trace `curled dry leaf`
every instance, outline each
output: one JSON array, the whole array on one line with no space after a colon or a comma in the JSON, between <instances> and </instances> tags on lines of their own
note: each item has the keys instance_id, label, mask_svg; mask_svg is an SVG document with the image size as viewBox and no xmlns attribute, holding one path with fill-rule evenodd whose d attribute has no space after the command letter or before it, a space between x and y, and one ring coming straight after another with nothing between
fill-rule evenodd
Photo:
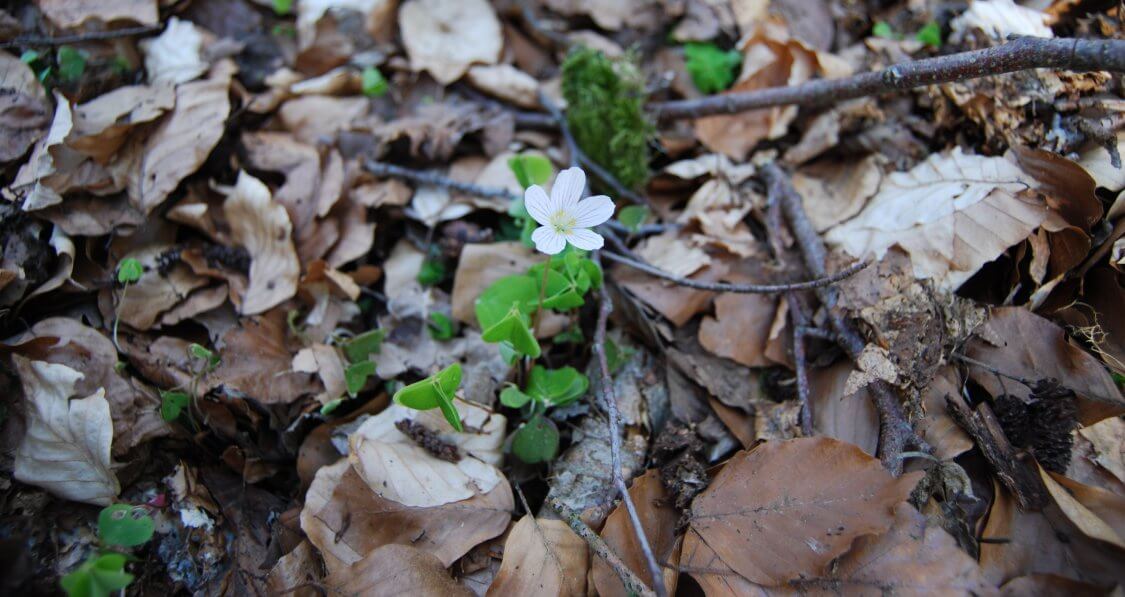
<instances>
[{"instance_id":1,"label":"curled dry leaf","mask_svg":"<svg viewBox=\"0 0 1125 597\"><path fill-rule=\"evenodd\" d=\"M73 127L66 140L67 145L101 163L107 162L125 142L128 133L135 125L153 121L175 105L175 90L170 84L122 86L74 108Z\"/></svg>"},{"instance_id":2,"label":"curled dry leaf","mask_svg":"<svg viewBox=\"0 0 1125 597\"><path fill-rule=\"evenodd\" d=\"M976 332L964 348L967 356L992 366L1003 373L1032 379L1054 378L1078 395L1078 416L1082 424L1091 425L1107 417L1122 414L1125 410L1125 401L1113 380L1099 360L1068 342L1064 331L1049 321L1024 309L1013 307L996 308L988 319ZM1006 383L1002 386L992 373L979 367L968 366L967 371L971 379L995 396L1008 393L1026 401L1031 391L1021 383Z\"/></svg>"},{"instance_id":3,"label":"curled dry leaf","mask_svg":"<svg viewBox=\"0 0 1125 597\"><path fill-rule=\"evenodd\" d=\"M679 544L675 532L680 513L673 507L674 499L665 489L658 470L652 469L633 481L629 491L645 533L657 562L668 564L663 569L663 581L670 594L674 595L679 573L676 567ZM601 534L606 543L639 578L649 581L650 575L645 558L624 503L618 505L605 521ZM615 572L600 558L595 558L592 564L591 579L598 594L604 597L627 596L628 592Z\"/></svg>"},{"instance_id":4,"label":"curled dry leaf","mask_svg":"<svg viewBox=\"0 0 1125 597\"><path fill-rule=\"evenodd\" d=\"M364 422L362 426L349 436L349 460L354 470L372 490L382 498L412 507L428 508L460 501L488 493L504 480L503 474L494 466L500 464L506 419L479 406L457 399L455 404L466 428L473 431L458 433L441 416L433 416L438 410L420 412L396 404ZM395 423L402 420L411 420L438 434L443 441L457 448L461 457L455 462L440 459L395 428Z\"/></svg>"},{"instance_id":5,"label":"curled dry leaf","mask_svg":"<svg viewBox=\"0 0 1125 597\"><path fill-rule=\"evenodd\" d=\"M250 253L251 261L248 286L240 310L242 314L259 314L295 295L300 272L300 265L291 236L292 228L286 208L272 200L269 189L259 180L241 170L236 183L227 196L223 208L230 227L232 240Z\"/></svg>"},{"instance_id":6,"label":"curled dry leaf","mask_svg":"<svg viewBox=\"0 0 1125 597\"><path fill-rule=\"evenodd\" d=\"M500 56L503 40L499 22L491 4L485 0L407 0L399 10L398 20L403 43L414 70L427 70L440 84L447 85L457 80L474 64L495 64Z\"/></svg>"},{"instance_id":7,"label":"curled dry leaf","mask_svg":"<svg viewBox=\"0 0 1125 597\"><path fill-rule=\"evenodd\" d=\"M343 395L346 389L345 370L343 362L338 351L333 347L318 343L302 349L293 357L292 368L296 372L317 374L324 386L324 391L317 396L318 401L325 404Z\"/></svg>"},{"instance_id":8,"label":"curled dry leaf","mask_svg":"<svg viewBox=\"0 0 1125 597\"><path fill-rule=\"evenodd\" d=\"M157 0L100 0L96 2L90 2L71 0L36 0L36 4L43 13L53 24L62 29L75 29L92 19L108 24L117 21L129 21L144 25L156 25L159 21Z\"/></svg>"},{"instance_id":9,"label":"curled dry leaf","mask_svg":"<svg viewBox=\"0 0 1125 597\"><path fill-rule=\"evenodd\" d=\"M507 595L541 595L580 596L586 594L586 580L589 558L586 542L571 530L565 521L554 519L538 519L526 514L513 527L504 545L504 557L500 568L487 594L496 596Z\"/></svg>"},{"instance_id":10,"label":"curled dry leaf","mask_svg":"<svg viewBox=\"0 0 1125 597\"><path fill-rule=\"evenodd\" d=\"M806 212L817 231L822 232L858 214L867 202L878 190L883 177L880 157L876 154L856 162L850 162L827 160L814 163L794 173L792 180L794 188L802 198Z\"/></svg>"},{"instance_id":11,"label":"curled dry leaf","mask_svg":"<svg viewBox=\"0 0 1125 597\"><path fill-rule=\"evenodd\" d=\"M345 569L335 571L324 579L324 585L331 588L334 593L345 595L438 595L453 597L471 597L473 593L452 578L441 561L429 552L406 545L388 544L373 550L363 558Z\"/></svg>"},{"instance_id":12,"label":"curled dry leaf","mask_svg":"<svg viewBox=\"0 0 1125 597\"><path fill-rule=\"evenodd\" d=\"M939 289L953 291L984 265L997 257L1010 246L1024 240L1047 216L1047 206L1038 195L1026 192L1039 186L1037 181L1005 158L963 154L958 146L948 153L934 154L908 172L892 173L884 179L879 191L856 217L828 231L826 240L856 257L874 256L880 259L892 245L898 244L910 255L915 277L932 280Z\"/></svg>"},{"instance_id":13,"label":"curled dry leaf","mask_svg":"<svg viewBox=\"0 0 1125 597\"><path fill-rule=\"evenodd\" d=\"M153 39L140 42L145 56L145 64L149 82L153 84L166 83L177 85L197 79L207 71L208 65L202 58L204 38L203 32L191 22L172 17L161 35Z\"/></svg>"},{"instance_id":14,"label":"curled dry leaf","mask_svg":"<svg viewBox=\"0 0 1125 597\"><path fill-rule=\"evenodd\" d=\"M70 400L82 374L64 365L28 360L15 354L13 361L23 387L27 410L27 429L16 451L13 476L22 482L41 487L58 496L71 500L100 505L110 505L121 489L114 472L111 452L113 425L104 388L85 398Z\"/></svg>"},{"instance_id":15,"label":"curled dry leaf","mask_svg":"<svg viewBox=\"0 0 1125 597\"><path fill-rule=\"evenodd\" d=\"M855 368L850 362L842 361L825 368L814 369L809 372L810 393L810 408L813 418L813 427L817 433L858 446L867 454L876 455L879 433L879 419L867 388L863 388L853 394L845 394L844 387Z\"/></svg>"},{"instance_id":16,"label":"curled dry leaf","mask_svg":"<svg viewBox=\"0 0 1125 597\"><path fill-rule=\"evenodd\" d=\"M775 587L812 574L824 574L832 560L850 550L854 540L864 535L883 533L893 525L895 506L906 500L923 473L909 473L894 479L875 458L855 446L824 437L768 442L752 450L740 452L730 460L705 492L696 497L692 507L690 527L685 541L682 565L691 568L716 570L716 563L697 547L703 544L716 555L720 563L750 583ZM692 573L704 584L718 571Z\"/></svg>"},{"instance_id":17,"label":"curled dry leaf","mask_svg":"<svg viewBox=\"0 0 1125 597\"><path fill-rule=\"evenodd\" d=\"M136 168L129 178L128 185L130 201L147 214L165 200L184 178L198 170L222 136L230 107L228 96L230 71L223 71L208 79L181 84L176 87L175 107L171 114L165 117L140 148Z\"/></svg>"},{"instance_id":18,"label":"curled dry leaf","mask_svg":"<svg viewBox=\"0 0 1125 597\"><path fill-rule=\"evenodd\" d=\"M670 231L659 235L649 237L643 240L635 251L643 260L654 266L677 276L686 277L711 264L712 260L705 251L689 244L686 240L679 238L675 231Z\"/></svg>"},{"instance_id":19,"label":"curled dry leaf","mask_svg":"<svg viewBox=\"0 0 1125 597\"><path fill-rule=\"evenodd\" d=\"M1114 546L1125 552L1125 497L1099 488L1084 485L1058 474L1048 472L1039 466L1039 473L1048 491L1064 515L1086 536Z\"/></svg>"},{"instance_id":20,"label":"curled dry leaf","mask_svg":"<svg viewBox=\"0 0 1125 597\"><path fill-rule=\"evenodd\" d=\"M330 573L355 563L377 548L389 544L411 545L435 555L444 566L448 566L481 542L500 535L508 528L514 503L510 486L505 479L489 493L435 508L412 508L380 497L372 491L345 458L337 463L320 469L308 491L301 515L301 526L310 540L321 552Z\"/></svg>"}]
</instances>

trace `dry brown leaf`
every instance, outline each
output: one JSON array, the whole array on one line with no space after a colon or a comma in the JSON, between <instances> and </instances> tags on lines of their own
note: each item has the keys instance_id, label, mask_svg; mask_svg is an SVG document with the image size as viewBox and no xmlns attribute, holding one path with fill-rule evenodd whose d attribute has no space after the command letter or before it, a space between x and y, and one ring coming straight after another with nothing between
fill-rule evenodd
<instances>
[{"instance_id":1,"label":"dry brown leaf","mask_svg":"<svg viewBox=\"0 0 1125 597\"><path fill-rule=\"evenodd\" d=\"M613 267L610 274L614 280L675 325L682 326L697 314L706 310L717 293L672 284L622 265ZM716 263L688 277L691 279L704 282L718 282L726 273L728 269L724 263Z\"/></svg>"},{"instance_id":2,"label":"dry brown leaf","mask_svg":"<svg viewBox=\"0 0 1125 597\"><path fill-rule=\"evenodd\" d=\"M482 91L499 98L525 108L534 109L539 107L538 93L539 89L539 83L535 78L513 66L506 64L501 64L493 66L474 66L469 69L467 75L468 82Z\"/></svg>"},{"instance_id":3,"label":"dry brown leaf","mask_svg":"<svg viewBox=\"0 0 1125 597\"><path fill-rule=\"evenodd\" d=\"M293 358L292 369L297 372L317 374L325 388L324 392L318 395L317 399L322 404L326 404L333 400L342 396L346 389L344 362L336 349L327 345L318 343L300 350Z\"/></svg>"},{"instance_id":4,"label":"dry brown leaf","mask_svg":"<svg viewBox=\"0 0 1125 597\"><path fill-rule=\"evenodd\" d=\"M675 595L679 572L675 566L678 556L676 552L679 546L675 532L680 513L673 507L674 499L664 488L658 469L651 469L633 481L629 491L645 534L657 562L668 564L663 569L663 582L670 595ZM619 504L607 518L600 534L607 544L638 577L648 582L650 578L647 564L630 518L624 504ZM598 594L604 597L625 596L629 594L617 574L600 558L594 558L591 574L591 580Z\"/></svg>"},{"instance_id":5,"label":"dry brown leaf","mask_svg":"<svg viewBox=\"0 0 1125 597\"><path fill-rule=\"evenodd\" d=\"M498 19L491 4L484 0L407 0L399 9L398 21L404 47L410 59L412 68L417 71L426 70L441 84L447 85L457 80L474 64L495 64L500 57L503 40Z\"/></svg>"},{"instance_id":6,"label":"dry brown leaf","mask_svg":"<svg viewBox=\"0 0 1125 597\"><path fill-rule=\"evenodd\" d=\"M886 532L894 521L894 508L908 497L923 472L909 473L894 479L876 459L855 446L824 437L770 442L735 455L693 504L688 536L704 543L717 555L721 562L749 582L774 587L805 576L824 574L832 560L848 551L857 537ZM696 560L685 543L683 565L692 569L715 564ZM693 573L698 579L712 574Z\"/></svg>"},{"instance_id":7,"label":"dry brown leaf","mask_svg":"<svg viewBox=\"0 0 1125 597\"><path fill-rule=\"evenodd\" d=\"M301 517L301 527L324 557L330 573L353 564L378 547L389 544L412 545L437 556L443 566L448 566L478 544L501 534L508 528L514 503L510 486L505 479L490 493L436 508L412 508L381 498L372 491L344 458L336 464L320 468L309 490Z\"/></svg>"},{"instance_id":8,"label":"dry brown leaf","mask_svg":"<svg viewBox=\"0 0 1125 597\"><path fill-rule=\"evenodd\" d=\"M15 354L13 361L21 382L27 407L25 434L16 450L13 477L25 483L41 487L65 499L100 505L110 505L121 489L114 472L111 451L113 426L104 388L85 398L70 400L83 374L64 365L28 360Z\"/></svg>"},{"instance_id":9,"label":"dry brown leaf","mask_svg":"<svg viewBox=\"0 0 1125 597\"><path fill-rule=\"evenodd\" d=\"M68 100L56 90L55 95L55 109L47 134L37 142L27 162L20 169L9 187L16 197L22 198L24 211L31 211L62 203L62 196L50 179L58 171L55 154L64 151L63 143L73 126L73 114Z\"/></svg>"},{"instance_id":10,"label":"dry brown leaf","mask_svg":"<svg viewBox=\"0 0 1125 597\"><path fill-rule=\"evenodd\" d=\"M165 117L149 137L143 143L136 168L128 182L130 201L147 214L165 200L184 178L198 170L222 136L230 109L228 95L229 75L217 74L214 78L177 85L175 107L171 115Z\"/></svg>"},{"instance_id":11,"label":"dry brown leaf","mask_svg":"<svg viewBox=\"0 0 1125 597\"><path fill-rule=\"evenodd\" d=\"M117 297L116 310L122 322L138 330L147 330L155 326L162 315L183 302L192 291L208 284L208 279L192 272L190 268L181 263L176 263L165 273L161 272L158 263L167 252L173 250L173 245L161 243L147 246L123 256L122 259L128 258L135 259L143 266L144 272L140 278L122 291L116 292Z\"/></svg>"},{"instance_id":12,"label":"dry brown leaf","mask_svg":"<svg viewBox=\"0 0 1125 597\"><path fill-rule=\"evenodd\" d=\"M394 12L398 4L397 0L304 0L296 5L297 15L297 31L299 48L303 50L313 45L317 36L317 23L330 11L355 11L364 16L364 27L369 35L376 37L384 35L386 30L393 24Z\"/></svg>"},{"instance_id":13,"label":"dry brown leaf","mask_svg":"<svg viewBox=\"0 0 1125 597\"><path fill-rule=\"evenodd\" d=\"M713 354L731 359L747 367L762 367L777 364L765 353L778 309L780 299L774 295L724 293L715 299L715 317L704 317L699 329L699 343Z\"/></svg>"},{"instance_id":14,"label":"dry brown leaf","mask_svg":"<svg viewBox=\"0 0 1125 597\"><path fill-rule=\"evenodd\" d=\"M883 179L881 164L882 160L877 154L858 161L820 161L800 169L792 176L792 184L803 200L806 212L817 231L822 232L858 214L870 198L876 194Z\"/></svg>"},{"instance_id":15,"label":"dry brown leaf","mask_svg":"<svg viewBox=\"0 0 1125 597\"><path fill-rule=\"evenodd\" d=\"M474 594L452 578L441 561L429 552L406 545L388 544L373 550L362 559L345 569L335 571L324 579L324 585L331 588L333 592L343 595L370 595L389 596L404 595L437 595L453 597L470 597Z\"/></svg>"},{"instance_id":16,"label":"dry brown leaf","mask_svg":"<svg viewBox=\"0 0 1125 597\"><path fill-rule=\"evenodd\" d=\"M266 578L267 587L274 594L284 594L296 597L315 597L317 593L312 586L300 587L307 583L316 581L320 579L320 566L314 550L306 539L290 552L281 557L271 569Z\"/></svg>"},{"instance_id":17,"label":"dry brown leaf","mask_svg":"<svg viewBox=\"0 0 1125 597\"><path fill-rule=\"evenodd\" d=\"M77 29L91 19L107 24L117 21L129 21L144 25L157 25L159 21L157 0L103 0L93 1L71 0L36 0L36 5L53 24L62 29Z\"/></svg>"},{"instance_id":18,"label":"dry brown leaf","mask_svg":"<svg viewBox=\"0 0 1125 597\"><path fill-rule=\"evenodd\" d=\"M204 34L192 22L171 17L161 35L149 40L142 41L140 45L145 57L145 68L148 74L148 82L154 84L163 83L177 85L197 79L207 71L209 65L203 59Z\"/></svg>"},{"instance_id":19,"label":"dry brown leaf","mask_svg":"<svg viewBox=\"0 0 1125 597\"><path fill-rule=\"evenodd\" d=\"M364 97L333 97L317 95L310 95L295 98L287 101L278 109L278 114L286 130L292 132L295 139L304 144L316 144L320 139L333 138L338 133L349 128L366 117L370 108L370 101Z\"/></svg>"},{"instance_id":20,"label":"dry brown leaf","mask_svg":"<svg viewBox=\"0 0 1125 597\"><path fill-rule=\"evenodd\" d=\"M4 93L0 97L0 132L3 136L3 142L0 146L0 162L10 161L20 157L46 133L52 121L52 113L43 87L27 64L6 52L0 52L0 81L4 81L0 88Z\"/></svg>"},{"instance_id":21,"label":"dry brown leaf","mask_svg":"<svg viewBox=\"0 0 1125 597\"><path fill-rule=\"evenodd\" d=\"M287 325L284 312L278 308L261 316L240 318L237 326L230 329L222 336L221 362L207 378L209 382L241 393L264 404L287 404L305 395L316 394L320 384L308 375L291 371L292 361L296 348L290 349L287 339Z\"/></svg>"},{"instance_id":22,"label":"dry brown leaf","mask_svg":"<svg viewBox=\"0 0 1125 597\"><path fill-rule=\"evenodd\" d=\"M455 405L462 417L466 432L456 432L443 417L432 416L436 411L419 412L396 404L368 419L349 438L349 461L356 472L373 491L381 497L407 506L423 508L440 506L486 494L503 481L504 476L496 467L502 460L501 450L507 418L465 401L455 399ZM449 444L457 447L461 458L456 462L449 462L433 455L394 426L400 420L410 420L431 430Z\"/></svg>"},{"instance_id":23,"label":"dry brown leaf","mask_svg":"<svg viewBox=\"0 0 1125 597\"><path fill-rule=\"evenodd\" d=\"M1120 564L1125 555L1117 548L1087 537L1071 523L1055 504L1050 504L1040 512L1021 511L1010 493L994 482L996 495L982 537L1007 539L1002 543L981 543L980 548L980 562L986 576L993 584L1002 584L1018 577L1033 574L1052 574L1074 580L1106 587L1125 582L1125 569Z\"/></svg>"},{"instance_id":24,"label":"dry brown leaf","mask_svg":"<svg viewBox=\"0 0 1125 597\"><path fill-rule=\"evenodd\" d=\"M1098 186L1115 193L1125 188L1125 168L1118 168L1113 166L1111 157L1107 149L1101 143L1091 142L1082 152L1078 163L1090 174ZM1125 131L1118 131L1115 142L1120 146L1125 145Z\"/></svg>"},{"instance_id":25,"label":"dry brown leaf","mask_svg":"<svg viewBox=\"0 0 1125 597\"><path fill-rule=\"evenodd\" d=\"M1094 462L1111 473L1121 482L1125 484L1125 420L1115 417L1106 419L1093 425L1078 430L1079 434L1091 443L1094 453Z\"/></svg>"},{"instance_id":26,"label":"dry brown leaf","mask_svg":"<svg viewBox=\"0 0 1125 597\"><path fill-rule=\"evenodd\" d=\"M666 8L665 4L659 0L546 0L545 4L554 12L566 15L588 15L600 28L610 31L616 31L624 27L646 30L656 28L663 20L663 12Z\"/></svg>"},{"instance_id":27,"label":"dry brown leaf","mask_svg":"<svg viewBox=\"0 0 1125 597\"><path fill-rule=\"evenodd\" d=\"M944 461L951 460L973 448L973 442L961 427L949 416L946 404L946 396L958 396L961 392L959 375L954 367L947 365L936 373L923 398L923 405L926 415L917 425L919 434L934 450L934 456Z\"/></svg>"},{"instance_id":28,"label":"dry brown leaf","mask_svg":"<svg viewBox=\"0 0 1125 597\"><path fill-rule=\"evenodd\" d=\"M1078 395L1078 416L1082 424L1091 425L1105 418L1125 412L1125 402L1111 376L1097 359L1067 341L1064 331L1049 321L1022 308L1004 307L994 309L989 320L982 325L966 345L965 354L971 358L986 363L1007 374L1033 379L1054 378ZM1008 393L1026 401L1031 391L1020 383L1007 383L1003 387L992 373L979 367L966 368L971 378L996 397Z\"/></svg>"},{"instance_id":29,"label":"dry brown leaf","mask_svg":"<svg viewBox=\"0 0 1125 597\"><path fill-rule=\"evenodd\" d=\"M151 86L141 85L119 87L73 109L73 127L66 140L66 144L101 163L107 162L125 142L128 132L136 125L154 120L173 107L175 102L175 91L171 85L160 84Z\"/></svg>"},{"instance_id":30,"label":"dry brown leaf","mask_svg":"<svg viewBox=\"0 0 1125 597\"><path fill-rule=\"evenodd\" d=\"M876 455L879 433L879 423L878 416L867 389L862 389L854 394L844 394L844 386L854 368L853 364L843 361L822 369L814 369L809 372L810 392L810 408L813 419L813 427L820 434L856 445L872 456Z\"/></svg>"},{"instance_id":31,"label":"dry brown leaf","mask_svg":"<svg viewBox=\"0 0 1125 597\"><path fill-rule=\"evenodd\" d=\"M711 264L711 259L702 249L690 245L686 240L679 238L674 230L657 235L648 237L637 247L636 252L645 262L679 277L688 277L703 268Z\"/></svg>"},{"instance_id":32,"label":"dry brown leaf","mask_svg":"<svg viewBox=\"0 0 1125 597\"><path fill-rule=\"evenodd\" d=\"M894 524L886 534L860 537L852 550L840 559L830 575L824 578L804 578L794 583L792 594L809 595L869 594L916 595L989 595L995 592L994 586L986 580L976 561L963 551L952 537L908 504L904 503L896 507Z\"/></svg>"},{"instance_id":33,"label":"dry brown leaf","mask_svg":"<svg viewBox=\"0 0 1125 597\"><path fill-rule=\"evenodd\" d=\"M1063 514L1081 531L1087 536L1125 550L1125 496L1120 496L1096 487L1087 486L1055 473L1051 473L1039 467L1040 475L1048 491Z\"/></svg>"},{"instance_id":34,"label":"dry brown leaf","mask_svg":"<svg viewBox=\"0 0 1125 597\"><path fill-rule=\"evenodd\" d=\"M1044 574L1036 574L1016 578L1009 581L1001 587L1001 596L1006 597L1054 597L1058 595L1065 595L1073 597L1101 597L1106 595L1106 591L1100 587L1054 575Z\"/></svg>"},{"instance_id":35,"label":"dry brown leaf","mask_svg":"<svg viewBox=\"0 0 1125 597\"><path fill-rule=\"evenodd\" d=\"M240 312L245 315L259 314L290 298L296 293L300 267L291 235L292 227L288 214L283 206L272 200L269 189L259 180L240 170L236 184L228 193L222 209L230 226L232 240L247 250L251 257L248 287L243 297Z\"/></svg>"},{"instance_id":36,"label":"dry brown leaf","mask_svg":"<svg viewBox=\"0 0 1125 597\"><path fill-rule=\"evenodd\" d=\"M950 152L933 155L910 171L893 173L885 177L879 191L856 217L829 230L825 239L856 257L874 256L879 259L896 243L910 254L915 277L932 280L941 290L954 291L986 263L994 259L1010 246L1024 240L1047 216L1047 208L1040 196L1024 192L1039 186L1037 181L1005 158L963 154L958 146Z\"/></svg>"},{"instance_id":37,"label":"dry brown leaf","mask_svg":"<svg viewBox=\"0 0 1125 597\"><path fill-rule=\"evenodd\" d=\"M850 372L843 391L845 395L852 394L878 381L884 381L895 386L899 381L899 373L897 368L891 360L891 356L887 349L869 342L855 360L857 370Z\"/></svg>"},{"instance_id":38,"label":"dry brown leaf","mask_svg":"<svg viewBox=\"0 0 1125 597\"><path fill-rule=\"evenodd\" d=\"M1052 30L1047 24L1048 15L1038 10L1017 4L1012 0L979 0L972 3L968 9L950 22L950 42L959 44L971 30L977 29L996 40L1007 40L1011 35L1050 38L1054 36Z\"/></svg>"},{"instance_id":39,"label":"dry brown leaf","mask_svg":"<svg viewBox=\"0 0 1125 597\"><path fill-rule=\"evenodd\" d=\"M503 562L487 594L492 596L551 595L579 597L586 595L586 579L589 562L588 549L585 541L571 530L565 521L554 519L536 519L530 515L525 515L513 527L505 543Z\"/></svg>"}]
</instances>

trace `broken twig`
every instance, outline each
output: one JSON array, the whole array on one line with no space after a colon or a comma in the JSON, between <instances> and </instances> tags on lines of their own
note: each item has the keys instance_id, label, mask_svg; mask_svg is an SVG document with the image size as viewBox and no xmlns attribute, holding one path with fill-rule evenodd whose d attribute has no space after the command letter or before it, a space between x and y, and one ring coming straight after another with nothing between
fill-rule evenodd
<instances>
[{"instance_id":1,"label":"broken twig","mask_svg":"<svg viewBox=\"0 0 1125 597\"><path fill-rule=\"evenodd\" d=\"M1037 68L1050 68L1082 72L1104 70L1114 72L1125 72L1125 40L1052 39L1022 37L996 47L919 60L890 66L884 69L836 79L821 79L794 86L769 88L740 93L728 93L696 99L651 103L649 108L658 121L736 113L768 107L786 105L816 106L833 104L860 97Z\"/></svg>"},{"instance_id":2,"label":"broken twig","mask_svg":"<svg viewBox=\"0 0 1125 597\"><path fill-rule=\"evenodd\" d=\"M594 554L602 558L614 571L630 593L646 597L655 597L656 593L637 577L604 540L599 536L582 520L578 514L566 506L556 498L552 498L547 501L551 507L556 510L568 524L572 530L587 542Z\"/></svg>"},{"instance_id":3,"label":"broken twig","mask_svg":"<svg viewBox=\"0 0 1125 597\"><path fill-rule=\"evenodd\" d=\"M101 31L94 31L54 37L22 36L0 42L0 48L4 49L23 46L34 47L49 47L88 42L108 40L134 36L149 35L162 31L162 27L156 26L143 26Z\"/></svg>"},{"instance_id":4,"label":"broken twig","mask_svg":"<svg viewBox=\"0 0 1125 597\"><path fill-rule=\"evenodd\" d=\"M799 290L817 289L834 284L855 274L868 266L869 262L860 262L852 265L839 272L812 280L782 284L765 285L753 284L731 284L703 282L680 277L651 265L620 255L604 251L603 255L608 259L682 286L708 291L754 294L768 294L781 293Z\"/></svg>"},{"instance_id":5,"label":"broken twig","mask_svg":"<svg viewBox=\"0 0 1125 597\"><path fill-rule=\"evenodd\" d=\"M413 169L370 159L366 159L363 166L367 171L375 176L401 178L420 184L448 188L481 197L514 199L520 196L502 187L486 187L456 180L436 173Z\"/></svg>"}]
</instances>

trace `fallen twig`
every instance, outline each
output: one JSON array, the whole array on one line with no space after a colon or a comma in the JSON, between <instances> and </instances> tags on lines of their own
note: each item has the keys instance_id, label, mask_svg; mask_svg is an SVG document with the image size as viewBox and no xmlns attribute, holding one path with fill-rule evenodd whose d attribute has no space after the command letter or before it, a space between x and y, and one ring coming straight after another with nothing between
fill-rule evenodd
<instances>
[{"instance_id":1,"label":"fallen twig","mask_svg":"<svg viewBox=\"0 0 1125 597\"><path fill-rule=\"evenodd\" d=\"M873 402L880 420L879 456L886 468L897 476L903 471L901 453L912 447L925 452L933 451L928 444L917 434L907 419L899 398L891 386L881 379L870 386ZM769 194L776 197L800 249L806 266L812 275L824 276L827 251L822 241L804 211L801 199L792 186L785 172L775 163L771 162L763 166L760 171L769 189ZM833 286L825 286L817 289L817 295L829 314L829 318L839 344L852 360L857 360L867 343L854 327L835 307L838 294Z\"/></svg>"},{"instance_id":2,"label":"fallen twig","mask_svg":"<svg viewBox=\"0 0 1125 597\"><path fill-rule=\"evenodd\" d=\"M68 35L52 37L30 36L21 36L0 42L0 47L4 49L23 46L38 47L49 47L95 41L101 41L125 37L154 34L160 32L164 28L157 26L143 26L101 31L92 31Z\"/></svg>"},{"instance_id":3,"label":"fallen twig","mask_svg":"<svg viewBox=\"0 0 1125 597\"><path fill-rule=\"evenodd\" d=\"M621 255L608 252L602 254L608 259L628 266L656 277L669 281L682 286L708 291L754 294L771 294L802 290L816 289L834 284L855 274L868 266L869 262L860 262L852 265L839 272L812 280L782 284L765 285L761 284L734 284L703 282L680 277L651 265Z\"/></svg>"},{"instance_id":4,"label":"fallen twig","mask_svg":"<svg viewBox=\"0 0 1125 597\"><path fill-rule=\"evenodd\" d=\"M821 79L794 86L768 88L748 92L723 94L696 99L652 103L648 106L657 120L666 120L736 113L773 106L788 105L816 106L832 104L855 98L931 85L965 80L1037 68L1052 68L1082 72L1102 70L1125 73L1125 40L1052 39L1022 37L996 47L918 60L852 76L834 79Z\"/></svg>"},{"instance_id":5,"label":"fallen twig","mask_svg":"<svg viewBox=\"0 0 1125 597\"><path fill-rule=\"evenodd\" d=\"M421 184L448 188L481 197L514 199L520 196L504 188L496 187L487 187L459 181L436 173L413 169L370 159L365 159L364 168L370 173L376 176L401 178Z\"/></svg>"},{"instance_id":6,"label":"fallen twig","mask_svg":"<svg viewBox=\"0 0 1125 597\"><path fill-rule=\"evenodd\" d=\"M632 572L629 568L599 536L582 520L578 514L566 506L556 498L550 498L547 503L556 510L568 524L574 532L584 539L595 554L603 559L617 575L630 593L647 597L655 597L657 594Z\"/></svg>"}]
</instances>

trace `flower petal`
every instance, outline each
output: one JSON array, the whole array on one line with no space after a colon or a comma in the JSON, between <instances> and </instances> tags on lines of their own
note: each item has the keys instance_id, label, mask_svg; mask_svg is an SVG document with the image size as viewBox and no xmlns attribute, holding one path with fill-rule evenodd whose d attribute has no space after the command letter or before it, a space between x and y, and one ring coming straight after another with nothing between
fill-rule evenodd
<instances>
[{"instance_id":1,"label":"flower petal","mask_svg":"<svg viewBox=\"0 0 1125 597\"><path fill-rule=\"evenodd\" d=\"M565 248L566 240L563 236L550 227L546 226L540 226L533 232L531 237L536 246L536 249L548 255L554 255L560 252Z\"/></svg>"},{"instance_id":2,"label":"flower petal","mask_svg":"<svg viewBox=\"0 0 1125 597\"><path fill-rule=\"evenodd\" d=\"M532 185L525 190L524 199L524 205L528 212L535 221L542 225L548 225L551 213L551 202L545 190L540 185Z\"/></svg>"},{"instance_id":3,"label":"flower petal","mask_svg":"<svg viewBox=\"0 0 1125 597\"><path fill-rule=\"evenodd\" d=\"M603 237L592 230L580 228L576 228L566 235L566 241L579 249L590 251L600 249L604 243Z\"/></svg>"},{"instance_id":4,"label":"flower petal","mask_svg":"<svg viewBox=\"0 0 1125 597\"><path fill-rule=\"evenodd\" d=\"M583 170L577 167L571 167L559 173L552 188L551 195L551 213L563 209L568 210L578 203L585 189L586 177Z\"/></svg>"},{"instance_id":5,"label":"flower petal","mask_svg":"<svg viewBox=\"0 0 1125 597\"><path fill-rule=\"evenodd\" d=\"M579 202L570 212L575 219L575 227L582 228L590 228L602 224L613 216L615 208L613 201L609 197L602 195L589 197Z\"/></svg>"}]
</instances>

